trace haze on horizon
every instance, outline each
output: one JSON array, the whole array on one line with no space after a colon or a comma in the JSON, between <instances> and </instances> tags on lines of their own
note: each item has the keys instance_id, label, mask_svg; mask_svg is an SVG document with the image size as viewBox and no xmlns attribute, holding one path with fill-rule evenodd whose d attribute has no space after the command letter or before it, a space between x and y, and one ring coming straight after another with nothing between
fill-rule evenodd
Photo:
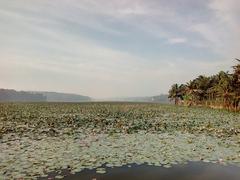
<instances>
[{"instance_id":1,"label":"haze on horizon","mask_svg":"<svg viewBox=\"0 0 240 180\"><path fill-rule=\"evenodd\" d=\"M166 93L173 83L184 83L201 74L209 75L216 73L220 70L229 70L234 63L233 59L239 57L240 43L240 0L203 0L199 1L187 0L121 0L113 0L109 1L103 0L14 0L8 1L0 0L0 88L10 88L18 90L45 91L52 91L81 94L97 98L141 96L148 96Z\"/></svg>"}]
</instances>

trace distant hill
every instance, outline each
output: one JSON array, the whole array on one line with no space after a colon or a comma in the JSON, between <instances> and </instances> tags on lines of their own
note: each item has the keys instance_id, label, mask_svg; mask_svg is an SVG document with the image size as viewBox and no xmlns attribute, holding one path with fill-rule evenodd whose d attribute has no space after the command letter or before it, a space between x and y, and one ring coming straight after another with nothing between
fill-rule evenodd
<instances>
[{"instance_id":1,"label":"distant hill","mask_svg":"<svg viewBox=\"0 0 240 180\"><path fill-rule=\"evenodd\" d=\"M22 91L18 91L11 89L0 89L0 102L13 102L17 101L22 102L43 102L47 100L47 99L43 94L39 93L30 92Z\"/></svg>"},{"instance_id":2,"label":"distant hill","mask_svg":"<svg viewBox=\"0 0 240 180\"><path fill-rule=\"evenodd\" d=\"M30 91L18 91L11 89L0 89L0 102L44 102L80 102L91 101L91 98L87 96L81 96L83 95L65 93L51 92Z\"/></svg>"},{"instance_id":3,"label":"distant hill","mask_svg":"<svg viewBox=\"0 0 240 180\"><path fill-rule=\"evenodd\" d=\"M158 102L170 104L171 103L169 99L167 94L163 94L159 95L150 97L153 99L150 99L154 102Z\"/></svg>"},{"instance_id":4,"label":"distant hill","mask_svg":"<svg viewBox=\"0 0 240 180\"><path fill-rule=\"evenodd\" d=\"M92 101L91 97L76 94L64 93L55 92L41 91L18 91L11 89L0 89L0 102L85 102ZM168 95L164 94L160 94L162 95L153 96L141 97L121 97L117 98L101 99L95 99L95 101L107 101L136 102L145 102L164 103L169 104L170 102L168 98Z\"/></svg>"},{"instance_id":5,"label":"distant hill","mask_svg":"<svg viewBox=\"0 0 240 180\"><path fill-rule=\"evenodd\" d=\"M53 92L39 92L41 93L45 96L46 96L47 101L50 102L80 102L91 101L91 98L87 96L84 96L76 94L63 93Z\"/></svg>"},{"instance_id":6,"label":"distant hill","mask_svg":"<svg viewBox=\"0 0 240 180\"><path fill-rule=\"evenodd\" d=\"M104 101L120 101L125 102L123 101L130 102L151 102L160 103L169 104L171 103L168 98L168 95L164 94L160 94L162 95L151 96L141 97L119 97L115 98L101 99Z\"/></svg>"}]
</instances>

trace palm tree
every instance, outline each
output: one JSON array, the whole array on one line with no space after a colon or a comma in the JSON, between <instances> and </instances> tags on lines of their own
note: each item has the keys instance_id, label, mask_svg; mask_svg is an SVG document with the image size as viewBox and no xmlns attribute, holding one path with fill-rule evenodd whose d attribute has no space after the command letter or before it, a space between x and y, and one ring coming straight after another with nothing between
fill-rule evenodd
<instances>
[{"instance_id":1,"label":"palm tree","mask_svg":"<svg viewBox=\"0 0 240 180\"><path fill-rule=\"evenodd\" d=\"M218 97L220 97L222 99L223 103L223 107L228 108L230 108L232 96L233 96L232 80L232 76L227 72L221 71L218 73L219 81L216 87Z\"/></svg>"},{"instance_id":2,"label":"palm tree","mask_svg":"<svg viewBox=\"0 0 240 180\"><path fill-rule=\"evenodd\" d=\"M174 100L175 105L178 105L179 104L179 100L182 99L183 99L183 85L173 84L171 87L170 91L169 89L169 94L168 99L169 97L171 101Z\"/></svg>"},{"instance_id":3,"label":"palm tree","mask_svg":"<svg viewBox=\"0 0 240 180\"><path fill-rule=\"evenodd\" d=\"M207 92L210 87L211 84L210 77L205 76L201 75L199 76L195 79L196 83L196 89L198 90L196 90L199 102L203 102L207 100L208 99L208 95Z\"/></svg>"},{"instance_id":4,"label":"palm tree","mask_svg":"<svg viewBox=\"0 0 240 180\"><path fill-rule=\"evenodd\" d=\"M240 61L239 59L235 59L239 62L237 65L233 66L232 85L234 96L233 100L233 104L232 104L235 110L237 110L240 105L239 102L240 104Z\"/></svg>"},{"instance_id":5,"label":"palm tree","mask_svg":"<svg viewBox=\"0 0 240 180\"><path fill-rule=\"evenodd\" d=\"M188 106L190 106L194 103L196 103L197 99L197 93L198 95L197 90L198 92L197 85L195 78L194 80L190 81L186 84L186 93L188 104Z\"/></svg>"},{"instance_id":6,"label":"palm tree","mask_svg":"<svg viewBox=\"0 0 240 180\"><path fill-rule=\"evenodd\" d=\"M209 86L206 92L208 97L208 100L210 104L208 105L213 106L214 106L216 102L217 96L217 86L219 82L219 79L217 75L213 75L209 77L210 79Z\"/></svg>"},{"instance_id":7,"label":"palm tree","mask_svg":"<svg viewBox=\"0 0 240 180\"><path fill-rule=\"evenodd\" d=\"M193 104L198 105L198 104L205 105L215 106L218 105L218 108L221 107L232 109L234 108L235 110L240 109L240 60L236 59L239 63L233 67L233 73L231 74L228 72L221 71L217 74L209 77L201 75L185 84L181 84L180 86L177 84L172 85L169 91L169 98L175 101L175 104L179 104L179 100L184 100L189 106Z\"/></svg>"}]
</instances>

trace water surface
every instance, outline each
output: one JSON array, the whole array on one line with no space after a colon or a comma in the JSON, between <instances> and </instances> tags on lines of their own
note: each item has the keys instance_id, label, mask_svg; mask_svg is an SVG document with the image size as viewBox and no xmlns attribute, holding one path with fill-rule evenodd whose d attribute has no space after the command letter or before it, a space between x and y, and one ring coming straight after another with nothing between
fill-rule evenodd
<instances>
[{"instance_id":1,"label":"water surface","mask_svg":"<svg viewBox=\"0 0 240 180\"><path fill-rule=\"evenodd\" d=\"M96 169L90 170L84 170L81 172L73 175L66 171L63 172L65 176L64 179L67 180L131 180L135 179L140 180L157 180L161 179L166 180L225 180L229 179L230 180L240 180L240 167L229 165L225 166L218 164L199 162L189 162L188 164L182 165L175 165L171 168L167 168L154 166L144 164L142 165L131 164L131 167L126 166L110 168L106 168L107 172L104 174L97 174ZM50 173L48 178L54 177L55 173Z\"/></svg>"}]
</instances>

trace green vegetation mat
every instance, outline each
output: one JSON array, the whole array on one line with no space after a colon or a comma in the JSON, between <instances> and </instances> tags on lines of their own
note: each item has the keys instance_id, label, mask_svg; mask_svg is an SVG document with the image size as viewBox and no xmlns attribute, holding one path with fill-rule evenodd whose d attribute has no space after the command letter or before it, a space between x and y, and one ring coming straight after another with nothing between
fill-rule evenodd
<instances>
[{"instance_id":1,"label":"green vegetation mat","mask_svg":"<svg viewBox=\"0 0 240 180\"><path fill-rule=\"evenodd\" d=\"M78 104L70 103L5 103L0 105L0 179L25 178L34 178L46 176L48 172L58 170L61 175L61 169L70 169L71 173L79 172L85 168L90 169L97 168L104 164L108 167L122 166L122 165L134 163L140 164L145 163L158 166L163 166L167 168L174 164L190 161L200 161L216 163L240 165L240 114L223 111L204 108L191 108L168 105L137 103L82 103ZM99 168L97 173L105 173L105 169ZM60 174L57 178L61 178Z\"/></svg>"}]
</instances>

